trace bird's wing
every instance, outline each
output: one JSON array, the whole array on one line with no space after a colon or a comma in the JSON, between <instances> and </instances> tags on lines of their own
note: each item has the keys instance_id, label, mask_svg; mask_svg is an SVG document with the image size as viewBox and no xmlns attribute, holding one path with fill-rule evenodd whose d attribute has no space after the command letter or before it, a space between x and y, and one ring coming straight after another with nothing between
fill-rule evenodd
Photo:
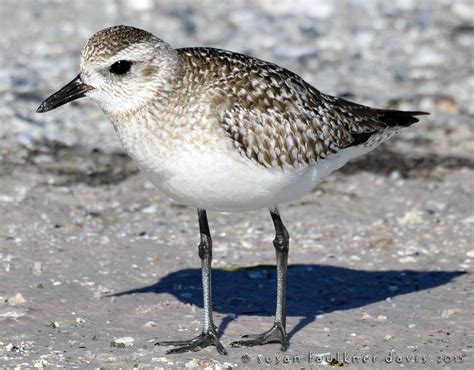
<instances>
[{"instance_id":1,"label":"bird's wing","mask_svg":"<svg viewBox=\"0 0 474 370\"><path fill-rule=\"evenodd\" d=\"M297 75L274 64L240 54L214 49L194 49L191 54L195 56L199 54L207 63L202 62L201 67L212 65L213 69L205 73L214 75L213 82L209 88L220 124L243 156L266 167L282 168L303 165L311 165L349 146L364 145L373 135L385 130L391 130L410 125L418 120L412 116L422 112L408 112L374 109L321 93Z\"/></svg>"}]
</instances>

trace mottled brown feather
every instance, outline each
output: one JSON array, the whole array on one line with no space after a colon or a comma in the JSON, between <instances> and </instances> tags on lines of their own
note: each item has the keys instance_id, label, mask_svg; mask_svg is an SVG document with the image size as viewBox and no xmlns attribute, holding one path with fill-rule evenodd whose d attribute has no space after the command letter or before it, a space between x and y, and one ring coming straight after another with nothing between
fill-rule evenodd
<instances>
[{"instance_id":1,"label":"mottled brown feather","mask_svg":"<svg viewBox=\"0 0 474 370\"><path fill-rule=\"evenodd\" d=\"M404 112L375 109L323 94L292 72L273 64L248 56L219 49L205 48L178 49L183 75L187 88L192 90L201 89L201 94L210 98L212 106L220 124L241 154L251 160L263 166L283 168L301 165L311 165L349 146L372 144L380 132L380 140L387 136L386 131L393 131L417 121L413 116L423 112Z\"/></svg>"}]
</instances>

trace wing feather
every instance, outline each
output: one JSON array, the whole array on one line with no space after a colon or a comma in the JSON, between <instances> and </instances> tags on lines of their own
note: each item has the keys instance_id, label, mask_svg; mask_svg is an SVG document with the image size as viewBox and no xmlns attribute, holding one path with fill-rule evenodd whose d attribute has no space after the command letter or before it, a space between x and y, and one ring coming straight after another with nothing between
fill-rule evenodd
<instances>
[{"instance_id":1,"label":"wing feather","mask_svg":"<svg viewBox=\"0 0 474 370\"><path fill-rule=\"evenodd\" d=\"M418 121L414 116L426 113L375 109L321 93L294 73L271 63L244 55L212 48L180 49L191 58L199 58L191 64L198 65L201 69L210 68L205 75L212 80L208 88L212 95L212 104L215 108L219 123L242 155L263 166L280 168L312 165L347 147L366 144L379 134L387 131L395 131Z\"/></svg>"}]
</instances>

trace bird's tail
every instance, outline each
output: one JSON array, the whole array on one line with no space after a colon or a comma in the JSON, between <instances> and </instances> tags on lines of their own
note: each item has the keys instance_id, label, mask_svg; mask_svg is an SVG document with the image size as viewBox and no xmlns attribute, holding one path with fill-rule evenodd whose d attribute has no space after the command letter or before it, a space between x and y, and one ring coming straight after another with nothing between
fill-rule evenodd
<instances>
[{"instance_id":1,"label":"bird's tail","mask_svg":"<svg viewBox=\"0 0 474 370\"><path fill-rule=\"evenodd\" d=\"M407 127L419 121L419 119L415 116L425 115L429 115L429 113L420 111L410 111L388 110L379 110L383 114L378 117L378 120L384 123L389 127Z\"/></svg>"},{"instance_id":2,"label":"bird's tail","mask_svg":"<svg viewBox=\"0 0 474 370\"><path fill-rule=\"evenodd\" d=\"M418 111L405 111L393 110L377 109L373 110L376 114L376 121L385 125L384 129L388 128L396 130L400 128L407 127L419 121L415 116L423 115L427 115L430 113ZM353 140L347 147L357 146L368 142L371 137L384 130L378 129L370 129L366 131L352 132L351 133Z\"/></svg>"}]
</instances>

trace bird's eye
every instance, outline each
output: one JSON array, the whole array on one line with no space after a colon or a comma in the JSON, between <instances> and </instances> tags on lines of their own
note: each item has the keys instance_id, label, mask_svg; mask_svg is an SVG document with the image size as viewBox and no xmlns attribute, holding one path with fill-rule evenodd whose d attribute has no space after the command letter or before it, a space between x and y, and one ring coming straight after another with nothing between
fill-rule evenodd
<instances>
[{"instance_id":1,"label":"bird's eye","mask_svg":"<svg viewBox=\"0 0 474 370\"><path fill-rule=\"evenodd\" d=\"M122 60L120 61L118 61L111 65L110 70L110 72L114 74L121 75L126 74L130 70L132 63L133 62Z\"/></svg>"}]
</instances>

